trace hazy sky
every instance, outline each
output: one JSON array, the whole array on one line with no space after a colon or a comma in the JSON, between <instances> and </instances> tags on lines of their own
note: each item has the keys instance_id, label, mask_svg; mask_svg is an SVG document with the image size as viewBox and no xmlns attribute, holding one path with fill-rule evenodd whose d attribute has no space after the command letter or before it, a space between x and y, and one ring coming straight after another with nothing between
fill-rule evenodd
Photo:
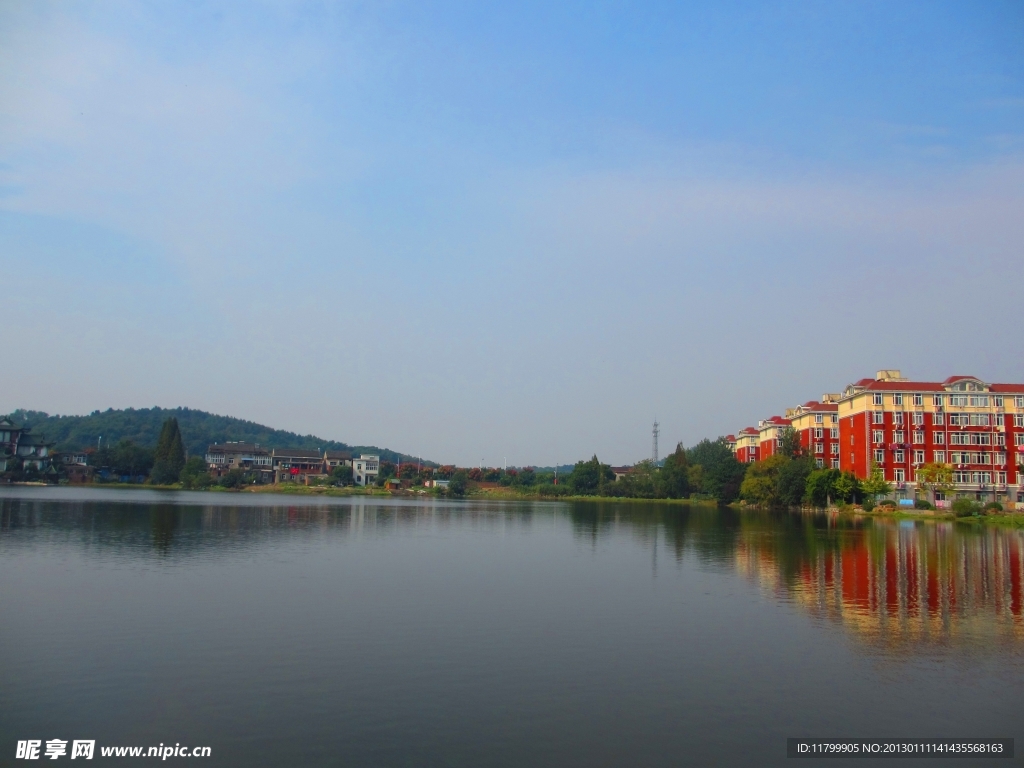
<instances>
[{"instance_id":1,"label":"hazy sky","mask_svg":"<svg viewBox=\"0 0 1024 768\"><path fill-rule=\"evenodd\" d=\"M649 456L652 419L662 422L662 449L730 432L887 367L924 380L968 373L993 381L1024 381L1024 5L1019 2L527 3L28 3L0 2L0 280L4 323L0 413L21 407L71 414L112 407L188 406L353 443L371 443L461 464L552 464L597 455L615 465Z\"/></svg>"}]
</instances>

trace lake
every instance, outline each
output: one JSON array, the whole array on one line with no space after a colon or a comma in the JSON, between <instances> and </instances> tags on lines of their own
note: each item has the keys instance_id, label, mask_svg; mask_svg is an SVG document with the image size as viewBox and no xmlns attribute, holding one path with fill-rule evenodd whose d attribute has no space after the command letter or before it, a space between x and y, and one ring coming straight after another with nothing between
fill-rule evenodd
<instances>
[{"instance_id":1,"label":"lake","mask_svg":"<svg viewBox=\"0 0 1024 768\"><path fill-rule=\"evenodd\" d=\"M100 745L202 745L211 747L210 766L578 766L783 765L788 737L1024 737L1024 531L962 524L759 513L655 503L496 502L303 497L80 488L2 487L0 491L0 765L13 765L17 740L95 740L98 763L133 762L99 757ZM1019 739L1016 760L918 760L912 765L1021 764Z\"/></svg>"}]
</instances>

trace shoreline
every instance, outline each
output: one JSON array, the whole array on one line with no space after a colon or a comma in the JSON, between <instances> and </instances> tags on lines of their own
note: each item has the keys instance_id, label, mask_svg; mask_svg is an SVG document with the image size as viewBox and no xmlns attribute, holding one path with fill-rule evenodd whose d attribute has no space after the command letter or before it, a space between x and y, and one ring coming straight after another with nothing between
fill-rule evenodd
<instances>
[{"instance_id":1,"label":"shoreline","mask_svg":"<svg viewBox=\"0 0 1024 768\"><path fill-rule=\"evenodd\" d=\"M265 485L228 488L217 486L201 489L185 489L179 484L165 485L118 483L91 483L56 485L38 482L17 482L4 484L9 487L48 487L199 492L234 494L251 493L265 495L331 497L430 498L458 500L426 489L405 489L397 491L380 488L288 485ZM475 489L467 492L460 500L575 502L630 504L657 504L671 506L727 507L736 511L765 512L770 511L755 506L737 502L722 504L713 499L641 498L577 495L562 495L556 496L491 489ZM831 507L827 509L793 508L780 511L887 519L957 522L969 524L992 524L1024 527L1024 512L1018 511L976 516L956 517L952 512L936 510L918 510L866 511L858 507L846 508Z\"/></svg>"}]
</instances>

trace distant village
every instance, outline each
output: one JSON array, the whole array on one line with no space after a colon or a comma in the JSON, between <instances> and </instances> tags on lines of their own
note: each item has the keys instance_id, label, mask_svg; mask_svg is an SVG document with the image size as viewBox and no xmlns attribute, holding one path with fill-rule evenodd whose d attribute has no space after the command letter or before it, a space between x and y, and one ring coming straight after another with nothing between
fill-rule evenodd
<instances>
[{"instance_id":1,"label":"distant village","mask_svg":"<svg viewBox=\"0 0 1024 768\"><path fill-rule=\"evenodd\" d=\"M380 456L375 454L362 454L355 456L349 452L328 450L321 451L301 448L265 448L256 443L227 442L209 446L203 459L211 479L221 478L234 471L244 473L248 482L257 484L296 483L309 484L335 477L350 477L352 484L359 486L375 485L382 470ZM52 451L54 445L28 427L22 427L5 418L0 421L0 471L9 480L13 478L55 482L87 483L95 480L137 482L145 479L145 473L124 473L116 468L96 463L98 450L70 451ZM445 487L447 480L426 480L432 486Z\"/></svg>"}]
</instances>

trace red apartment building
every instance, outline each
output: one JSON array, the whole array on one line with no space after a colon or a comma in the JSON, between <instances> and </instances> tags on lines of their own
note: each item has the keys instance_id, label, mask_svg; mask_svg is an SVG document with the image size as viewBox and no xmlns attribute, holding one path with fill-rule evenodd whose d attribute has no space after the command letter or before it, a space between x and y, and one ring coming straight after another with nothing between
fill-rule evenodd
<instances>
[{"instance_id":1,"label":"red apartment building","mask_svg":"<svg viewBox=\"0 0 1024 768\"><path fill-rule=\"evenodd\" d=\"M735 454L742 463L766 458L778 451L782 431L790 426L799 432L802 444L812 453L819 467L839 468L866 480L876 466L901 498L913 498L918 486L917 470L926 462L951 465L953 477L953 495L996 500L1024 508L1024 474L1017 468L1024 464L1024 384L987 383L973 376L953 376L941 382L909 381L897 370L882 370L873 379L866 378L849 385L840 395L825 395L820 402L811 401L788 411L785 419L776 416L760 422L759 429L747 428L736 435ZM757 449L750 443L757 436Z\"/></svg>"},{"instance_id":2,"label":"red apartment building","mask_svg":"<svg viewBox=\"0 0 1024 768\"><path fill-rule=\"evenodd\" d=\"M802 447L807 454L813 456L817 468L840 468L840 450L838 408L839 395L825 394L819 402L811 401L792 409L788 409L786 413L793 429L799 434Z\"/></svg>"},{"instance_id":3,"label":"red apartment building","mask_svg":"<svg viewBox=\"0 0 1024 768\"><path fill-rule=\"evenodd\" d=\"M736 437L733 447L734 452L738 460L743 463L751 463L758 460L760 436L758 429L751 427L747 427L739 432Z\"/></svg>"},{"instance_id":4,"label":"red apartment building","mask_svg":"<svg viewBox=\"0 0 1024 768\"><path fill-rule=\"evenodd\" d=\"M839 401L840 467L866 479L876 465L901 496L911 498L916 488L916 469L927 462L952 465L955 493L1010 502L1024 502L1024 489L1017 467L1024 462L1024 384L993 384L971 376L953 376L942 382L918 382L906 380L898 370L879 371L874 379L863 379L847 387Z\"/></svg>"},{"instance_id":5,"label":"red apartment building","mask_svg":"<svg viewBox=\"0 0 1024 768\"><path fill-rule=\"evenodd\" d=\"M779 452L782 444L782 436L784 431L791 426L790 420L777 416L773 416L768 419L763 420L758 424L759 440L758 459L763 460Z\"/></svg>"}]
</instances>

